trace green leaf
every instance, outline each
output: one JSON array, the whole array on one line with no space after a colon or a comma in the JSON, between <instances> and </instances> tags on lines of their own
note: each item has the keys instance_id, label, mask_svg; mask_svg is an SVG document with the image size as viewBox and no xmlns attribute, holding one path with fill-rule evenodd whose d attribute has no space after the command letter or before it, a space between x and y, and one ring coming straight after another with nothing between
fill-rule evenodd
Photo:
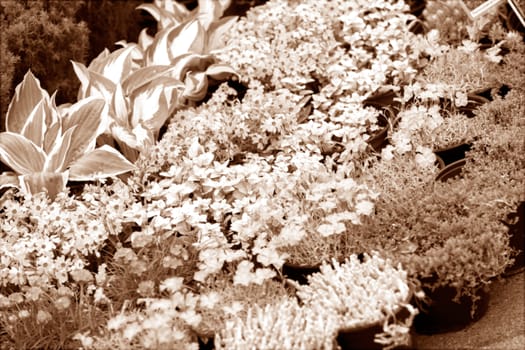
<instances>
[{"instance_id":1,"label":"green leaf","mask_svg":"<svg viewBox=\"0 0 525 350\"><path fill-rule=\"evenodd\" d=\"M169 49L170 61L172 61L183 54L190 53L202 54L206 43L206 33L201 23L197 20L193 20L183 26L179 25L180 29L169 33L168 43L169 41Z\"/></svg>"},{"instance_id":2,"label":"green leaf","mask_svg":"<svg viewBox=\"0 0 525 350\"><path fill-rule=\"evenodd\" d=\"M205 51L207 53L211 53L215 50L223 49L225 43L223 39L224 34L230 30L236 22L238 18L237 16L229 16L211 23L211 24L207 31L207 41Z\"/></svg>"},{"instance_id":3,"label":"green leaf","mask_svg":"<svg viewBox=\"0 0 525 350\"><path fill-rule=\"evenodd\" d=\"M84 64L76 62L71 60L70 62L72 63L74 71L78 78L81 84L77 98L80 99L87 97L90 84L90 80L89 76L90 74L88 70Z\"/></svg>"},{"instance_id":4,"label":"green leaf","mask_svg":"<svg viewBox=\"0 0 525 350\"><path fill-rule=\"evenodd\" d=\"M46 160L44 167L44 172L62 172L66 170L68 165L66 162L68 153L71 147L72 139L73 134L76 128L76 125L69 129L62 135L58 136L53 148L47 155Z\"/></svg>"},{"instance_id":5,"label":"green leaf","mask_svg":"<svg viewBox=\"0 0 525 350\"><path fill-rule=\"evenodd\" d=\"M4 171L6 172L0 173L0 190L10 187L14 187L18 188L19 186L19 179L16 173L14 172L8 171Z\"/></svg>"},{"instance_id":6,"label":"green leaf","mask_svg":"<svg viewBox=\"0 0 525 350\"><path fill-rule=\"evenodd\" d=\"M168 65L151 65L153 66L142 67L135 71L126 78L122 83L122 87L125 95L128 96L132 94L135 90L141 87L155 79L160 75L167 71L171 67Z\"/></svg>"},{"instance_id":7,"label":"green leaf","mask_svg":"<svg viewBox=\"0 0 525 350\"><path fill-rule=\"evenodd\" d=\"M240 79L240 77L238 73L229 65L224 63L216 63L218 64L213 64L209 66L206 70L206 75L214 79L219 81L223 81L228 79L233 75Z\"/></svg>"},{"instance_id":8,"label":"green leaf","mask_svg":"<svg viewBox=\"0 0 525 350\"><path fill-rule=\"evenodd\" d=\"M21 175L42 171L45 161L45 153L32 142L23 136L12 132L4 132L0 134L0 159L14 171Z\"/></svg>"},{"instance_id":9,"label":"green leaf","mask_svg":"<svg viewBox=\"0 0 525 350\"><path fill-rule=\"evenodd\" d=\"M206 96L208 84L208 80L205 73L201 72L195 73L189 72L186 76L185 84L185 88L182 94L182 96L190 100L195 101L200 101Z\"/></svg>"},{"instance_id":10,"label":"green leaf","mask_svg":"<svg viewBox=\"0 0 525 350\"><path fill-rule=\"evenodd\" d=\"M103 132L101 127L103 120L103 111L105 107L105 101L99 98L88 98L79 101L70 107L70 113L68 117L63 119L63 133L74 126L77 126L72 137L71 144L66 157L65 164L70 164L80 157L86 152L94 148L97 136Z\"/></svg>"},{"instance_id":11,"label":"green leaf","mask_svg":"<svg viewBox=\"0 0 525 350\"><path fill-rule=\"evenodd\" d=\"M72 164L69 170L69 179L73 181L88 181L115 176L121 174L134 170L135 166L116 150L110 146L104 145L101 147L93 150L80 158Z\"/></svg>"},{"instance_id":12,"label":"green leaf","mask_svg":"<svg viewBox=\"0 0 525 350\"><path fill-rule=\"evenodd\" d=\"M171 76L183 82L185 78L188 71L198 72L202 72L206 70L209 66L215 63L216 59L211 55L204 55L192 53L188 53L178 57L172 62L172 66L167 73Z\"/></svg>"},{"instance_id":13,"label":"green leaf","mask_svg":"<svg viewBox=\"0 0 525 350\"><path fill-rule=\"evenodd\" d=\"M23 80L15 89L15 93L8 107L6 118L6 131L12 131L10 132L20 133L27 119L37 104L44 98L49 98L48 92L41 88L39 80L34 76L30 70L25 75Z\"/></svg>"},{"instance_id":14,"label":"green leaf","mask_svg":"<svg viewBox=\"0 0 525 350\"><path fill-rule=\"evenodd\" d=\"M46 117L46 108L47 102L44 97L35 107L28 117L26 123L20 133L22 135L32 142L37 146L42 148L43 145L44 135L47 128L45 123Z\"/></svg>"},{"instance_id":15,"label":"green leaf","mask_svg":"<svg viewBox=\"0 0 525 350\"><path fill-rule=\"evenodd\" d=\"M51 199L55 198L57 194L64 191L66 187L68 176L68 172L60 173L53 173L39 172L20 176L19 180L20 182L20 187L23 192L30 194L34 194L42 192L46 192Z\"/></svg>"},{"instance_id":16,"label":"green leaf","mask_svg":"<svg viewBox=\"0 0 525 350\"><path fill-rule=\"evenodd\" d=\"M127 46L129 47L122 48L115 51L110 54L106 58L104 62L104 66L102 71L102 75L110 80L114 83L118 83L130 74L132 66L132 52L136 47L132 45Z\"/></svg>"}]
</instances>

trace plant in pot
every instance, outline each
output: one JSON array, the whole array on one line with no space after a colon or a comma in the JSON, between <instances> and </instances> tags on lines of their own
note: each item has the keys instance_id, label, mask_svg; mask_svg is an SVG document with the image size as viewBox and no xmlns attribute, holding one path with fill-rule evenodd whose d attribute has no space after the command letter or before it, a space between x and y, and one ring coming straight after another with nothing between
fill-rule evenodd
<instances>
[{"instance_id":1,"label":"plant in pot","mask_svg":"<svg viewBox=\"0 0 525 350\"><path fill-rule=\"evenodd\" d=\"M486 208L495 201L484 190L485 181L474 178L444 182L434 182L438 167L423 168L416 162L413 150L402 155L397 154L391 159L383 158L370 165L362 175L365 180L379 195L375 202L375 213L363 220L362 224L350 227L345 238L351 242L345 246L354 250L347 253L356 253L377 250L394 261L402 263L413 283L419 285L433 300L435 291L441 288L449 289L446 300L459 302L448 305L453 308L458 308L461 302L466 304L464 316L454 324L454 311L445 317L439 315L426 327L428 332L444 331L447 325L457 327L464 326L483 311L475 302L482 294L483 288L504 271L511 261L507 230L496 215Z\"/></svg>"},{"instance_id":2,"label":"plant in pot","mask_svg":"<svg viewBox=\"0 0 525 350\"><path fill-rule=\"evenodd\" d=\"M321 263L332 259L343 260L345 256L343 255L345 242L342 238L347 229L347 224L351 222L358 225L362 217L369 215L373 212L375 193L352 179L341 177L341 175L329 176L329 173L318 172L317 175L310 175L310 177L318 179L314 182L302 185L301 202L302 214L305 218L300 229L304 232L303 237L298 241L283 245L281 249L287 256L286 262L283 266L283 273L290 278L304 284L307 274L318 271Z\"/></svg>"},{"instance_id":3,"label":"plant in pot","mask_svg":"<svg viewBox=\"0 0 525 350\"><path fill-rule=\"evenodd\" d=\"M294 349L315 350L329 350L334 349L334 340L337 327L337 317L333 314L324 312L316 307L312 308L300 306L296 298L286 297L264 306L254 305L248 309L245 317L236 317L226 323L226 327L217 334L215 339L216 349L222 349L227 350L234 349L277 349L290 350Z\"/></svg>"},{"instance_id":4,"label":"plant in pot","mask_svg":"<svg viewBox=\"0 0 525 350\"><path fill-rule=\"evenodd\" d=\"M337 339L339 346L343 349L388 349L411 346L410 328L414 317L417 311L410 303L412 291L408 284L407 274L399 265L394 267L388 259L384 259L374 252L370 255L352 255L341 264L334 259L330 264L324 263L321 267L321 271L312 275L308 278L308 284L299 286L296 293L304 306L310 308L316 308L323 313L331 313L337 317L338 330Z\"/></svg>"},{"instance_id":5,"label":"plant in pot","mask_svg":"<svg viewBox=\"0 0 525 350\"><path fill-rule=\"evenodd\" d=\"M520 271L525 264L524 259L524 226L523 210L525 199L525 194L523 190L525 186L525 157L524 159L525 141L522 136L525 132L525 124L522 117L525 113L523 93L519 88L514 88L503 98L497 99L479 110L479 127L483 132L478 139L469 153L469 158L463 169L462 176L476 177L486 181L486 188L492 195L495 204L491 206L491 211L496 211L499 220L503 221L509 227L511 248L515 250L513 265L505 273L510 274Z\"/></svg>"}]
</instances>

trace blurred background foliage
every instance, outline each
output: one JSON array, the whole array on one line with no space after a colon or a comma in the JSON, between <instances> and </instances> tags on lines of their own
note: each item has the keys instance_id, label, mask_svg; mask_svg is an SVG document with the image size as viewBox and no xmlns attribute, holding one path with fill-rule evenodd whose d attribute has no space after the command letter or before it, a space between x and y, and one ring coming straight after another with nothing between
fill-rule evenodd
<instances>
[{"instance_id":1,"label":"blurred background foliage","mask_svg":"<svg viewBox=\"0 0 525 350\"><path fill-rule=\"evenodd\" d=\"M156 21L145 11L134 10L139 4L153 2L153 0L0 0L0 131L5 131L5 114L17 84L21 82L25 73L30 68L42 85L50 94L57 90L57 104L76 101L79 83L73 70L70 60L87 64L105 48L113 52L117 47L113 44L121 39L135 43L142 28L148 28L148 34L154 35L157 27ZM249 8L266 2L266 0L232 0L232 4L224 15L244 15ZM196 8L198 0L179 0L190 9Z\"/></svg>"},{"instance_id":2,"label":"blurred background foliage","mask_svg":"<svg viewBox=\"0 0 525 350\"><path fill-rule=\"evenodd\" d=\"M5 131L5 114L17 84L21 82L25 73L30 69L40 81L43 87L51 93L57 90L57 104L76 101L78 89L80 84L74 73L70 60L81 62L87 64L105 48L112 50L116 49L114 43L120 40L136 41L140 31L144 26L156 30L156 21L144 11L134 10L139 4L152 1L144 0L0 0L0 131Z\"/></svg>"}]
</instances>

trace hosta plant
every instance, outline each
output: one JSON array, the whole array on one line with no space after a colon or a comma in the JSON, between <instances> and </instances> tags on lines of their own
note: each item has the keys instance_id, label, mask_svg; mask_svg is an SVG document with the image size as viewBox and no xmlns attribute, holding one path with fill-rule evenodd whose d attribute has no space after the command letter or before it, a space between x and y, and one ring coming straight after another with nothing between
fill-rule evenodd
<instances>
[{"instance_id":1,"label":"hosta plant","mask_svg":"<svg viewBox=\"0 0 525 350\"><path fill-rule=\"evenodd\" d=\"M83 99L68 107L58 109L54 102L54 96L50 97L48 93L40 87L40 82L29 71L25 76L23 82L17 86L15 94L9 106L6 118L6 132L0 134L0 159L14 171L3 176L2 186L10 185L18 187L25 193L47 192L52 197L65 189L67 181L89 181L118 175L133 170L134 166L117 151L109 146L95 147L96 138L104 130L103 117L105 110L105 101L95 97Z\"/></svg>"},{"instance_id":2,"label":"hosta plant","mask_svg":"<svg viewBox=\"0 0 525 350\"><path fill-rule=\"evenodd\" d=\"M81 63L73 62L73 67L81 83L79 97L96 96L104 98L110 107L105 135L100 141L111 144L116 143L129 160L135 161L139 154L156 142L161 128L174 111L195 103L205 98L210 84L238 75L229 65L219 61L213 56L213 51L222 47L221 38L237 17L220 18L228 3L209 1L201 1L193 16L179 4L171 1L140 5L139 9L148 10L159 22L159 31L152 39L144 31L139 37L139 43L118 42L124 47L111 53L106 49L86 67Z\"/></svg>"}]
</instances>

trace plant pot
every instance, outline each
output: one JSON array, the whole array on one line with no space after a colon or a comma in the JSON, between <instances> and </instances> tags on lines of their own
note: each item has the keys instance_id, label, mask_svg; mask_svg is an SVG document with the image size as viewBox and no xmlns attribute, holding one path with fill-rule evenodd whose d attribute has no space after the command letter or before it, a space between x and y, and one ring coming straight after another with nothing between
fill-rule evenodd
<instances>
[{"instance_id":1,"label":"plant pot","mask_svg":"<svg viewBox=\"0 0 525 350\"><path fill-rule=\"evenodd\" d=\"M436 156L436 160L435 164L437 165L439 170L443 169L445 167L445 163L441 157L439 155L435 154Z\"/></svg>"},{"instance_id":2,"label":"plant pot","mask_svg":"<svg viewBox=\"0 0 525 350\"><path fill-rule=\"evenodd\" d=\"M509 277L518 273L522 272L525 268L525 200L518 205L517 210L509 215L508 218L509 219L516 222L511 224L505 223L508 226L510 235L510 247L517 251L517 254L514 258L514 263L506 269L503 275L506 277Z\"/></svg>"},{"instance_id":3,"label":"plant pot","mask_svg":"<svg viewBox=\"0 0 525 350\"><path fill-rule=\"evenodd\" d=\"M466 154L471 148L471 144L461 144L459 145L435 150L436 155L440 157L443 161L445 166L465 158Z\"/></svg>"},{"instance_id":4,"label":"plant pot","mask_svg":"<svg viewBox=\"0 0 525 350\"><path fill-rule=\"evenodd\" d=\"M487 312L489 297L488 291L481 287L475 292L476 300L468 296L461 296L458 301L454 301L457 292L454 287L440 286L433 290L423 287L423 289L429 301L426 305L414 300L413 304L419 307L419 314L415 316L414 323L414 328L417 333L422 334L436 334L461 330L470 324L480 319ZM472 309L475 312L471 313Z\"/></svg>"},{"instance_id":5,"label":"plant pot","mask_svg":"<svg viewBox=\"0 0 525 350\"><path fill-rule=\"evenodd\" d=\"M282 269L283 275L292 280L300 284L307 284L307 280L308 276L312 274L320 271L321 264L311 265L305 265L285 263Z\"/></svg>"},{"instance_id":6,"label":"plant pot","mask_svg":"<svg viewBox=\"0 0 525 350\"><path fill-rule=\"evenodd\" d=\"M214 339L213 335L209 335L208 337L203 337L199 336L198 339L199 350L211 350L215 349L214 340Z\"/></svg>"},{"instance_id":7,"label":"plant pot","mask_svg":"<svg viewBox=\"0 0 525 350\"><path fill-rule=\"evenodd\" d=\"M442 169L437 175L435 181L441 181L445 182L449 179L456 177L460 175L463 167L466 163L466 159L461 159L459 160L449 164Z\"/></svg>"},{"instance_id":8,"label":"plant pot","mask_svg":"<svg viewBox=\"0 0 525 350\"><path fill-rule=\"evenodd\" d=\"M388 135L389 123L388 118L384 114L380 114L378 118L378 123L380 128L371 138L366 141L371 146L374 151L379 153L388 143L387 136Z\"/></svg>"},{"instance_id":9,"label":"plant pot","mask_svg":"<svg viewBox=\"0 0 525 350\"><path fill-rule=\"evenodd\" d=\"M490 100L480 95L478 95L474 93L470 93L469 95L468 93L468 101L467 105L459 108L459 111L463 113L468 117L471 118L475 116L474 111L475 110L484 104L490 102Z\"/></svg>"},{"instance_id":10,"label":"plant pot","mask_svg":"<svg viewBox=\"0 0 525 350\"><path fill-rule=\"evenodd\" d=\"M383 332L383 328L384 318L382 320L375 322L354 327L345 328L339 329L336 340L341 350L379 350L383 349L383 345L375 342L374 340L376 335ZM411 316L409 311L404 306L396 312L395 317L398 320L402 322L406 320ZM412 343L407 345L394 347L393 349L412 349Z\"/></svg>"}]
</instances>

